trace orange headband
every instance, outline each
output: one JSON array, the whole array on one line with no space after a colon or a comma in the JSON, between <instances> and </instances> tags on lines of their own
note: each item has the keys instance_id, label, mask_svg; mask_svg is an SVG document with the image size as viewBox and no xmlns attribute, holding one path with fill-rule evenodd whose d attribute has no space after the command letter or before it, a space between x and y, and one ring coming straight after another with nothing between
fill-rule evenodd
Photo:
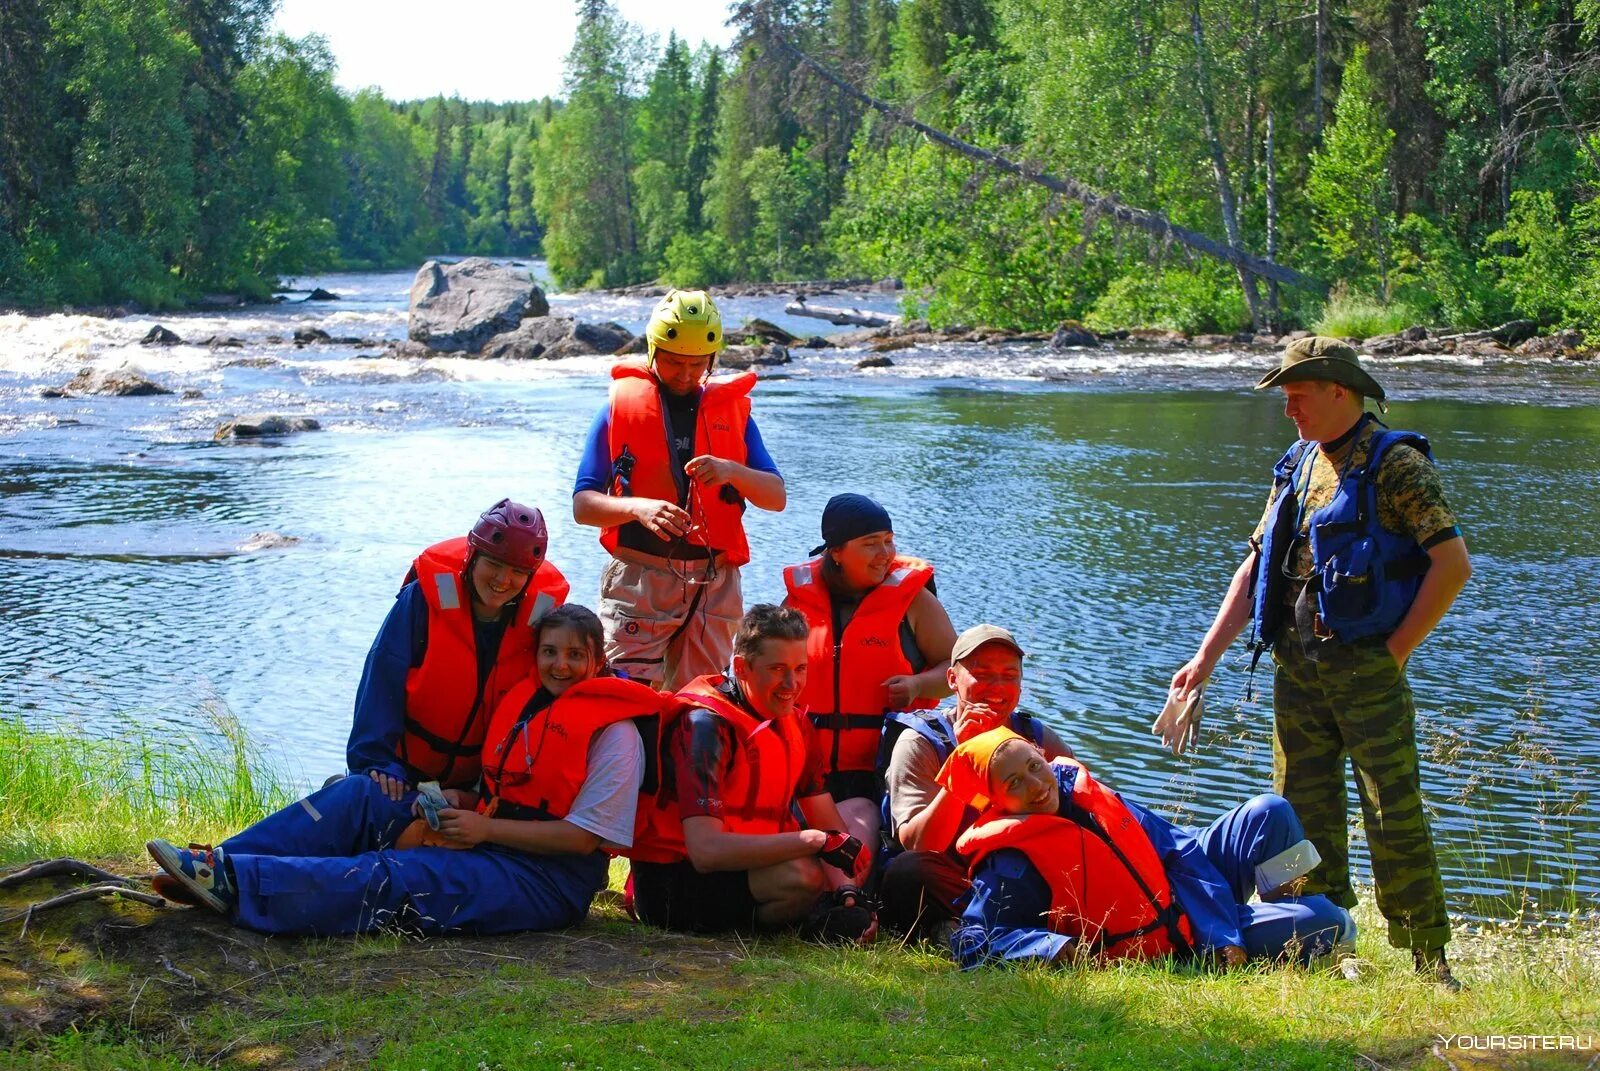
<instances>
[{"instance_id":1,"label":"orange headband","mask_svg":"<svg viewBox=\"0 0 1600 1071\"><path fill-rule=\"evenodd\" d=\"M1025 739L1007 727L1001 726L981 733L960 744L949 757L937 777L937 783L980 812L989 806L990 768L994 756L1001 746L1010 741Z\"/></svg>"}]
</instances>

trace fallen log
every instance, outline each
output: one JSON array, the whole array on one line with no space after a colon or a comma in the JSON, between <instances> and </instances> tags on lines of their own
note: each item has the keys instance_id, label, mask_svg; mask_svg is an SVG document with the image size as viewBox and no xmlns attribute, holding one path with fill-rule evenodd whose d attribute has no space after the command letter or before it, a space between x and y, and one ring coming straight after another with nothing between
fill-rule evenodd
<instances>
[{"instance_id":1,"label":"fallen log","mask_svg":"<svg viewBox=\"0 0 1600 1071\"><path fill-rule=\"evenodd\" d=\"M785 306L784 312L788 315L814 318L826 320L836 325L854 325L874 328L891 326L900 322L900 317L893 314L864 312L857 308L844 308L808 305L803 302L791 302Z\"/></svg>"}]
</instances>

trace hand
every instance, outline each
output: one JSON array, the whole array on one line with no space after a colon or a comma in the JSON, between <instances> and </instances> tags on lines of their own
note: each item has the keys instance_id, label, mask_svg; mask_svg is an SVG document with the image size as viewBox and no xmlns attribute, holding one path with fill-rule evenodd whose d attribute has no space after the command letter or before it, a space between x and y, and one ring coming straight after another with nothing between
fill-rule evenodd
<instances>
[{"instance_id":1,"label":"hand","mask_svg":"<svg viewBox=\"0 0 1600 1071\"><path fill-rule=\"evenodd\" d=\"M972 737L1002 724L1004 717L984 703L963 703L958 701L953 726L958 743L963 743Z\"/></svg>"},{"instance_id":2,"label":"hand","mask_svg":"<svg viewBox=\"0 0 1600 1071\"><path fill-rule=\"evenodd\" d=\"M653 535L666 540L682 537L689 529L691 522L688 512L675 504L664 500L645 498L630 499L637 521Z\"/></svg>"},{"instance_id":3,"label":"hand","mask_svg":"<svg viewBox=\"0 0 1600 1071\"><path fill-rule=\"evenodd\" d=\"M888 690L891 710L904 710L917 698L916 689L916 681L914 676L905 674L888 677L882 684Z\"/></svg>"},{"instance_id":4,"label":"hand","mask_svg":"<svg viewBox=\"0 0 1600 1071\"><path fill-rule=\"evenodd\" d=\"M1195 741L1204 711L1204 677L1196 677L1192 670L1194 663L1190 663L1176 674L1162 711L1152 724L1151 731L1162 738L1163 745L1169 748L1175 756L1181 756ZM1193 683L1180 687L1179 680Z\"/></svg>"},{"instance_id":5,"label":"hand","mask_svg":"<svg viewBox=\"0 0 1600 1071\"><path fill-rule=\"evenodd\" d=\"M1198 690L1208 681L1213 667L1206 665L1200 656L1196 655L1175 673L1170 684L1170 691L1184 694Z\"/></svg>"},{"instance_id":6,"label":"hand","mask_svg":"<svg viewBox=\"0 0 1600 1071\"><path fill-rule=\"evenodd\" d=\"M709 455L699 455L690 460L685 466L686 475L705 486L710 487L732 482L737 467L736 463L730 460Z\"/></svg>"},{"instance_id":7,"label":"hand","mask_svg":"<svg viewBox=\"0 0 1600 1071\"><path fill-rule=\"evenodd\" d=\"M854 836L838 831L830 830L825 832L825 841L817 853L822 862L839 870L853 875L859 866L862 858L866 854L862 842ZM867 863L870 867L870 855L867 855Z\"/></svg>"},{"instance_id":8,"label":"hand","mask_svg":"<svg viewBox=\"0 0 1600 1071\"><path fill-rule=\"evenodd\" d=\"M1390 636L1385 642L1385 646L1400 669L1404 669L1413 649L1409 648L1402 649L1396 644L1394 636Z\"/></svg>"},{"instance_id":9,"label":"hand","mask_svg":"<svg viewBox=\"0 0 1600 1071\"><path fill-rule=\"evenodd\" d=\"M409 785L402 779L395 778L378 770L372 770L368 772L372 780L376 782L387 798L396 802L400 801L409 789Z\"/></svg>"},{"instance_id":10,"label":"hand","mask_svg":"<svg viewBox=\"0 0 1600 1071\"><path fill-rule=\"evenodd\" d=\"M443 795L451 807L459 809L473 809L477 802L476 794L467 790L451 788L441 790Z\"/></svg>"},{"instance_id":11,"label":"hand","mask_svg":"<svg viewBox=\"0 0 1600 1071\"><path fill-rule=\"evenodd\" d=\"M1244 965L1248 957L1246 951L1241 946L1229 945L1221 948L1220 952L1225 968L1232 969Z\"/></svg>"},{"instance_id":12,"label":"hand","mask_svg":"<svg viewBox=\"0 0 1600 1071\"><path fill-rule=\"evenodd\" d=\"M456 845L467 847L475 846L487 839L491 827L492 819L475 811L458 808L451 808L439 811L440 822L439 833Z\"/></svg>"}]
</instances>

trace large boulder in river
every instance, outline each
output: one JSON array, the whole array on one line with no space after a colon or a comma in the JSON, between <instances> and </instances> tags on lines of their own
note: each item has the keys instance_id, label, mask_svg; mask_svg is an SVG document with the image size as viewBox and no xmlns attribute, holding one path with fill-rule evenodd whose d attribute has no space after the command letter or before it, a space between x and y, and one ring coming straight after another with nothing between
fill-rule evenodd
<instances>
[{"instance_id":1,"label":"large boulder in river","mask_svg":"<svg viewBox=\"0 0 1600 1071\"><path fill-rule=\"evenodd\" d=\"M476 353L496 335L515 330L525 317L548 315L548 301L526 271L498 265L484 258L471 258L449 265L430 260L419 269L410 292L409 337L436 350Z\"/></svg>"},{"instance_id":2,"label":"large boulder in river","mask_svg":"<svg viewBox=\"0 0 1600 1071\"><path fill-rule=\"evenodd\" d=\"M319 421L309 417L286 417L274 414L254 414L239 417L221 424L213 435L214 440L272 437L288 435L295 432L320 430Z\"/></svg>"},{"instance_id":3,"label":"large boulder in river","mask_svg":"<svg viewBox=\"0 0 1600 1071\"><path fill-rule=\"evenodd\" d=\"M519 359L556 359L581 355L612 354L627 345L634 337L629 330L615 323L592 324L580 322L568 317L539 316L524 320L513 330L496 335L484 345L480 355L490 358Z\"/></svg>"},{"instance_id":4,"label":"large boulder in river","mask_svg":"<svg viewBox=\"0 0 1600 1071\"><path fill-rule=\"evenodd\" d=\"M78 395L131 396L168 395L174 392L150 380L141 373L129 367L123 367L108 371L85 366L63 389L67 396Z\"/></svg>"},{"instance_id":5,"label":"large boulder in river","mask_svg":"<svg viewBox=\"0 0 1600 1071\"><path fill-rule=\"evenodd\" d=\"M1054 333L1050 341L1051 348L1058 350L1072 348L1098 346L1098 340L1096 336L1077 322L1069 320L1061 323Z\"/></svg>"},{"instance_id":6,"label":"large boulder in river","mask_svg":"<svg viewBox=\"0 0 1600 1071\"><path fill-rule=\"evenodd\" d=\"M176 333L158 324L153 326L141 340L141 344L146 346L157 345L167 346L181 344L182 340Z\"/></svg>"}]
</instances>

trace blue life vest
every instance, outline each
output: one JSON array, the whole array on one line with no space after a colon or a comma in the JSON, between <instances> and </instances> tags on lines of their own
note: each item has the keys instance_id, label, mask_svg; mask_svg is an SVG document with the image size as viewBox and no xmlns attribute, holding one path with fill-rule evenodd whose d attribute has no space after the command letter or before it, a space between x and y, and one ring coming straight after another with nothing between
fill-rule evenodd
<instances>
[{"instance_id":1,"label":"blue life vest","mask_svg":"<svg viewBox=\"0 0 1600 1071\"><path fill-rule=\"evenodd\" d=\"M1432 461L1428 440L1418 433L1380 428L1373 434L1366 464L1346 470L1331 502L1306 517L1314 566L1308 583L1324 625L1342 643L1392 633L1413 603L1431 559L1411 537L1388 532L1378 523L1377 474L1386 451L1399 444L1410 445ZM1288 612L1284 602L1290 581L1282 572L1294 540L1300 537L1300 503L1315 460L1316 444L1302 439L1294 444L1273 469L1276 498L1266 524L1257 570L1254 610L1260 647L1272 645Z\"/></svg>"},{"instance_id":2,"label":"blue life vest","mask_svg":"<svg viewBox=\"0 0 1600 1071\"><path fill-rule=\"evenodd\" d=\"M953 725L949 717L937 710L931 711L899 711L886 714L879 750L877 768L880 775L886 773L895 744L902 732L909 730L915 732L932 744L942 765L956 746ZM1040 719L1015 711L1010 717L1010 728L1039 747L1043 748L1045 725ZM881 829L885 852L880 855L880 864L904 850L892 833L893 825L889 796L886 791L881 802ZM977 812L968 806L963 819L963 829L977 818Z\"/></svg>"}]
</instances>

